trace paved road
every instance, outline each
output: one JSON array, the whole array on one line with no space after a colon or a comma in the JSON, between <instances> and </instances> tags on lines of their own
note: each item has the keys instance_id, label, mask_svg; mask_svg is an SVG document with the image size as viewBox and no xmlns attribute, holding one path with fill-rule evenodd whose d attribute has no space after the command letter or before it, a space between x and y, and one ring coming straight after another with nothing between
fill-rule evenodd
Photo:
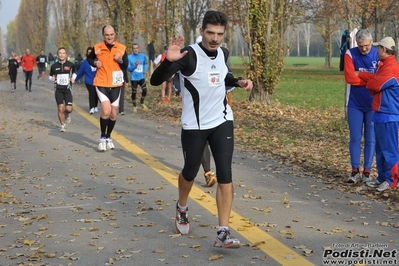
<instances>
[{"instance_id":1,"label":"paved road","mask_svg":"<svg viewBox=\"0 0 399 266\"><path fill-rule=\"evenodd\" d=\"M43 84L35 79L31 94L25 90L20 74L16 93L9 92L9 81L0 82L0 212L0 266L11 265L214 265L323 265L323 255L347 256L340 265L352 265L356 254L348 254L350 250L355 251L365 244L370 253L365 256L385 255L385 260L397 258L399 221L397 211L392 211L386 204L372 201L367 198L334 189L331 184L326 184L312 177L302 177L289 167L254 153L235 152L233 168L235 199L231 223L232 233L242 241L242 248L233 250L212 247L217 225L215 198L216 187L206 188L201 173L197 178L189 202L193 231L188 237L175 234L173 223L177 193L177 175L183 163L179 139L180 129L158 121L150 120L140 112L133 115L128 107L125 115L118 118L113 136L116 150L98 153L97 148L99 135L98 120L99 114L89 115L87 93L84 86L74 86L75 107L71 124L67 124L67 132L61 134L56 114L56 106L50 81ZM363 265L378 265L376 260ZM389 265L398 265L393 260Z\"/></svg>"}]
</instances>

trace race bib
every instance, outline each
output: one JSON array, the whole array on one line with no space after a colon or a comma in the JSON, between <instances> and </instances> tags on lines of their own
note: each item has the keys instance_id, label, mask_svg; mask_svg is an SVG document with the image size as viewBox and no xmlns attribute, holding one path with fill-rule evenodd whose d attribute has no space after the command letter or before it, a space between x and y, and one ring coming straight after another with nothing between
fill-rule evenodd
<instances>
[{"instance_id":1,"label":"race bib","mask_svg":"<svg viewBox=\"0 0 399 266\"><path fill-rule=\"evenodd\" d=\"M69 74L58 74L56 80L57 85L60 85L65 86L69 85L70 81L70 79Z\"/></svg>"},{"instance_id":2,"label":"race bib","mask_svg":"<svg viewBox=\"0 0 399 266\"><path fill-rule=\"evenodd\" d=\"M119 71L113 71L112 74L112 84L115 85L122 85L124 81L124 78L123 73L120 69Z\"/></svg>"},{"instance_id":3,"label":"race bib","mask_svg":"<svg viewBox=\"0 0 399 266\"><path fill-rule=\"evenodd\" d=\"M45 58L41 57L39 60L40 63L45 63Z\"/></svg>"},{"instance_id":4,"label":"race bib","mask_svg":"<svg viewBox=\"0 0 399 266\"><path fill-rule=\"evenodd\" d=\"M220 72L216 71L218 72L208 72L208 82L209 86L219 86L221 83L221 77Z\"/></svg>"},{"instance_id":5,"label":"race bib","mask_svg":"<svg viewBox=\"0 0 399 266\"><path fill-rule=\"evenodd\" d=\"M139 64L134 71L134 72L138 72L139 73L143 72L143 65L141 64Z\"/></svg>"}]
</instances>

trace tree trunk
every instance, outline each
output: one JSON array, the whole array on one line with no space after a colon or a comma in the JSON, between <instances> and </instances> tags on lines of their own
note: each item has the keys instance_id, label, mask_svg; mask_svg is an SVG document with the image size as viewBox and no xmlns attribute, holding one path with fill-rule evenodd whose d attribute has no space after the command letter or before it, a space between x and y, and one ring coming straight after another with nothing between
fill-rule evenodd
<instances>
[{"instance_id":1,"label":"tree trunk","mask_svg":"<svg viewBox=\"0 0 399 266\"><path fill-rule=\"evenodd\" d=\"M329 68L333 67L332 66L331 62L332 54L332 43L331 38L333 30L332 28L333 28L331 21L328 19L326 19L325 24L325 29L323 39L324 37L325 56L325 66Z\"/></svg>"},{"instance_id":2,"label":"tree trunk","mask_svg":"<svg viewBox=\"0 0 399 266\"><path fill-rule=\"evenodd\" d=\"M379 40L383 38L382 30L382 26L380 20L380 14L381 12L379 8L377 6L375 9L375 35L374 39L377 40Z\"/></svg>"},{"instance_id":3,"label":"tree trunk","mask_svg":"<svg viewBox=\"0 0 399 266\"><path fill-rule=\"evenodd\" d=\"M329 68L331 68L331 40L329 36L325 36L324 40L326 41L324 42L325 48L325 66Z\"/></svg>"},{"instance_id":4,"label":"tree trunk","mask_svg":"<svg viewBox=\"0 0 399 266\"><path fill-rule=\"evenodd\" d=\"M271 104L272 96L264 86L264 83L262 82L258 82L254 81L254 88L251 92L249 98L250 101L253 101L261 103L266 105L270 105Z\"/></svg>"},{"instance_id":5,"label":"tree trunk","mask_svg":"<svg viewBox=\"0 0 399 266\"><path fill-rule=\"evenodd\" d=\"M300 34L298 30L297 33L297 56L299 57L301 55L300 52Z\"/></svg>"}]
</instances>

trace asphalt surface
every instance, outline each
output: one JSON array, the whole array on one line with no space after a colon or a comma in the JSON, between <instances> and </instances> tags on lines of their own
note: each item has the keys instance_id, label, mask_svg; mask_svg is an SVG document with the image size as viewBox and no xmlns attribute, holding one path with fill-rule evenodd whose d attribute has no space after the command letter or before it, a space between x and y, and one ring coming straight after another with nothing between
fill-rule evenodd
<instances>
[{"instance_id":1,"label":"asphalt surface","mask_svg":"<svg viewBox=\"0 0 399 266\"><path fill-rule=\"evenodd\" d=\"M81 85L74 85L74 111L66 132L61 133L51 82L35 80L31 92L24 90L23 74L19 73L17 91L11 93L8 80L0 83L0 265L251 265L328 265L323 256L345 257L340 265L353 265L356 258L353 251L365 249L378 254L363 253L370 261L362 265L397 265L398 233L399 220L397 211L392 211L386 203L373 201L368 198L349 193L344 189L336 190L332 184L324 183L316 177L298 176L293 168L255 153L235 151L233 166L235 197L230 227L233 235L241 240L241 249L213 248L217 225L215 199L216 186L209 188L205 186L202 171L198 174L189 202L189 214L192 224L192 233L183 236L176 234L174 227L175 206L177 197L177 176L183 164L180 142L180 128L146 117L143 110L133 114L129 103L125 103L125 116L118 117L113 136L116 149L104 152L97 151L99 135L99 114L88 115L88 98L86 88ZM381 264L378 255L385 256L384 260L393 259L392 263Z\"/></svg>"}]
</instances>

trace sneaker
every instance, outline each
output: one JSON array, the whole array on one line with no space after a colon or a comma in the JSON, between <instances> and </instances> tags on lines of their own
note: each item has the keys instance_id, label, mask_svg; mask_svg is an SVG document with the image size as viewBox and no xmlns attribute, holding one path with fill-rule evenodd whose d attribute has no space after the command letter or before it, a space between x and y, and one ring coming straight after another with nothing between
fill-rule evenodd
<instances>
[{"instance_id":1,"label":"sneaker","mask_svg":"<svg viewBox=\"0 0 399 266\"><path fill-rule=\"evenodd\" d=\"M176 204L176 217L175 221L176 233L187 234L189 233L190 229L190 223L188 219L188 207L184 210L180 209L178 206L178 204Z\"/></svg>"},{"instance_id":2,"label":"sneaker","mask_svg":"<svg viewBox=\"0 0 399 266\"><path fill-rule=\"evenodd\" d=\"M390 189L391 189L391 188L390 184L386 181L383 182L378 186L376 190L382 192L380 191L384 191Z\"/></svg>"},{"instance_id":3,"label":"sneaker","mask_svg":"<svg viewBox=\"0 0 399 266\"><path fill-rule=\"evenodd\" d=\"M124 112L120 112L119 115L125 115L125 113Z\"/></svg>"},{"instance_id":4,"label":"sneaker","mask_svg":"<svg viewBox=\"0 0 399 266\"><path fill-rule=\"evenodd\" d=\"M98 113L98 108L96 106L94 109L94 113Z\"/></svg>"},{"instance_id":5,"label":"sneaker","mask_svg":"<svg viewBox=\"0 0 399 266\"><path fill-rule=\"evenodd\" d=\"M144 110L148 110L149 108L143 103L142 102L141 106L143 109Z\"/></svg>"},{"instance_id":6,"label":"sneaker","mask_svg":"<svg viewBox=\"0 0 399 266\"><path fill-rule=\"evenodd\" d=\"M217 181L216 177L214 173L210 171L209 171L205 173L204 174L205 179L206 183L206 184L208 187L212 187Z\"/></svg>"},{"instance_id":7,"label":"sneaker","mask_svg":"<svg viewBox=\"0 0 399 266\"><path fill-rule=\"evenodd\" d=\"M91 108L89 112L89 114L94 114L94 108Z\"/></svg>"},{"instance_id":8,"label":"sneaker","mask_svg":"<svg viewBox=\"0 0 399 266\"><path fill-rule=\"evenodd\" d=\"M355 184L361 180L360 174L358 169L353 169L351 174L346 181L346 183L353 184Z\"/></svg>"},{"instance_id":9,"label":"sneaker","mask_svg":"<svg viewBox=\"0 0 399 266\"><path fill-rule=\"evenodd\" d=\"M115 147L111 138L107 138L106 141L106 149L110 150L108 149L114 149Z\"/></svg>"},{"instance_id":10,"label":"sneaker","mask_svg":"<svg viewBox=\"0 0 399 266\"><path fill-rule=\"evenodd\" d=\"M375 188L379 187L382 183L383 182L381 182L376 179L372 181L366 183L367 186Z\"/></svg>"},{"instance_id":11,"label":"sneaker","mask_svg":"<svg viewBox=\"0 0 399 266\"><path fill-rule=\"evenodd\" d=\"M370 175L370 171L363 171L362 178L362 182L365 183L372 181L372 179Z\"/></svg>"},{"instance_id":12,"label":"sneaker","mask_svg":"<svg viewBox=\"0 0 399 266\"><path fill-rule=\"evenodd\" d=\"M230 233L230 231L226 229L223 229L219 231L218 230L216 239L214 243L214 247L234 248L239 248L240 246L240 241L232 236Z\"/></svg>"},{"instance_id":13,"label":"sneaker","mask_svg":"<svg viewBox=\"0 0 399 266\"><path fill-rule=\"evenodd\" d=\"M65 132L66 130L66 125L64 124L65 125L61 125L60 132Z\"/></svg>"},{"instance_id":14,"label":"sneaker","mask_svg":"<svg viewBox=\"0 0 399 266\"><path fill-rule=\"evenodd\" d=\"M70 122L71 124L71 117L70 113L65 112L65 122L69 124Z\"/></svg>"},{"instance_id":15,"label":"sneaker","mask_svg":"<svg viewBox=\"0 0 399 266\"><path fill-rule=\"evenodd\" d=\"M167 102L167 97L162 97L161 103L167 103L168 101Z\"/></svg>"},{"instance_id":16,"label":"sneaker","mask_svg":"<svg viewBox=\"0 0 399 266\"><path fill-rule=\"evenodd\" d=\"M133 106L133 113L137 113L137 107L135 106Z\"/></svg>"},{"instance_id":17,"label":"sneaker","mask_svg":"<svg viewBox=\"0 0 399 266\"><path fill-rule=\"evenodd\" d=\"M98 150L101 151L106 151L107 149L107 139L105 138L101 138L98 146Z\"/></svg>"}]
</instances>

